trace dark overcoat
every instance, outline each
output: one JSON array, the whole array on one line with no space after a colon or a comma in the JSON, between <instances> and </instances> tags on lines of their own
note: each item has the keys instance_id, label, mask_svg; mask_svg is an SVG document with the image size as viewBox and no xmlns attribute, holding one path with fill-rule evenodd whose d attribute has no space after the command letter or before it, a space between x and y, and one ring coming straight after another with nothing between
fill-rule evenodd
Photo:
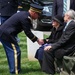
<instances>
[{"instance_id":1,"label":"dark overcoat","mask_svg":"<svg viewBox=\"0 0 75 75\"><path fill-rule=\"evenodd\" d=\"M56 31L56 28L53 27L51 31L51 35L49 35L49 37L45 39L44 40L45 43L54 43L58 41L62 34L63 33L64 25L60 25ZM48 41L45 40L48 39Z\"/></svg>"},{"instance_id":2,"label":"dark overcoat","mask_svg":"<svg viewBox=\"0 0 75 75\"><path fill-rule=\"evenodd\" d=\"M43 44L37 51L35 55L35 58L39 59L37 60L42 60L43 58L44 47L48 46L49 45L58 41L61 36L63 32L64 25L60 25L56 31L56 28L53 27L51 31L51 34L48 38L44 39L44 43L45 43L47 44ZM48 40L48 41L45 40L49 39Z\"/></svg>"}]
</instances>

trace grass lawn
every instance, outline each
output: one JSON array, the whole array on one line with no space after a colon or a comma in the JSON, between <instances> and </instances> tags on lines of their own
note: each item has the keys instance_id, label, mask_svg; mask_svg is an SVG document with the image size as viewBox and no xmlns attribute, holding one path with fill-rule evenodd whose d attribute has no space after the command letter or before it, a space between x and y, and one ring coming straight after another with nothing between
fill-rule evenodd
<instances>
[{"instance_id":1,"label":"grass lawn","mask_svg":"<svg viewBox=\"0 0 75 75\"><path fill-rule=\"evenodd\" d=\"M47 75L45 74L41 71L40 66L38 62L39 61L29 61L27 57L27 48L26 37L24 33L22 33L24 32L20 33L18 37L20 38L20 43L19 43L21 50L21 66L22 70L21 74L18 75ZM3 48L1 44L0 46L0 75L10 75L9 70L9 69L8 65L7 60L4 49ZM57 74L56 73L56 75L57 75Z\"/></svg>"}]
</instances>

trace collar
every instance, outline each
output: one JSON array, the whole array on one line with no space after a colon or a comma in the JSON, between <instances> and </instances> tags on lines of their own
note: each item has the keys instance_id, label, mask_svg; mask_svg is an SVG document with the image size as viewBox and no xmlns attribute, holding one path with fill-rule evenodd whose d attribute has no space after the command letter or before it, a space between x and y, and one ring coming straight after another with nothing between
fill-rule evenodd
<instances>
[{"instance_id":1,"label":"collar","mask_svg":"<svg viewBox=\"0 0 75 75\"><path fill-rule=\"evenodd\" d=\"M69 20L66 25L67 25L72 21L74 20Z\"/></svg>"}]
</instances>

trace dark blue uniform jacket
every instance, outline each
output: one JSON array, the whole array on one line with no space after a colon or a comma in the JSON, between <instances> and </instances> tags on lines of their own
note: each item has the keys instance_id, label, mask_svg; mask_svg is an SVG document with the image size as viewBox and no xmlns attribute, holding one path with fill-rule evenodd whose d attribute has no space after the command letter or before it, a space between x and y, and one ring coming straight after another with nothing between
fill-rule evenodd
<instances>
[{"instance_id":1,"label":"dark blue uniform jacket","mask_svg":"<svg viewBox=\"0 0 75 75\"><path fill-rule=\"evenodd\" d=\"M34 35L31 31L30 29L32 25L31 22L31 20L27 17L30 17L30 14L28 12L22 11L20 12L15 14L11 17L4 23L2 23L4 24L0 26L0 36L3 40L13 43L17 43L15 37L17 34L24 30L25 33L34 43L37 39L36 35L35 37Z\"/></svg>"},{"instance_id":2,"label":"dark blue uniform jacket","mask_svg":"<svg viewBox=\"0 0 75 75\"><path fill-rule=\"evenodd\" d=\"M18 8L18 6L21 6L22 5L22 1L21 3L22 0L0 0L0 15L3 16L11 16L17 12Z\"/></svg>"}]
</instances>

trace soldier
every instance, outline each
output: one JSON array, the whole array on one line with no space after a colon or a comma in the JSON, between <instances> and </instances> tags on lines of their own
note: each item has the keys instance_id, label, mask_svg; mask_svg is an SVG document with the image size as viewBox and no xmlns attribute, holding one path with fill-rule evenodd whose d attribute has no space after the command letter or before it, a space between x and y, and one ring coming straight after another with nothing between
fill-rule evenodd
<instances>
[{"instance_id":1,"label":"soldier","mask_svg":"<svg viewBox=\"0 0 75 75\"><path fill-rule=\"evenodd\" d=\"M20 58L21 52L18 44L16 38L15 40L15 35L16 35L22 31L23 29L24 31L28 38L29 37L33 42L37 41L39 45L40 44L43 44L43 40L39 39L32 33L30 29L31 29L32 25L31 20L33 19L37 19L41 13L41 12L43 8L42 6L34 4L31 4L30 7L29 11L22 11L18 13L15 14L7 20L5 20L7 21L2 24L4 25L1 25L0 30L0 40L2 43L6 53L8 61L10 72L12 74L18 74L19 73L21 69L20 64Z\"/></svg>"},{"instance_id":2,"label":"soldier","mask_svg":"<svg viewBox=\"0 0 75 75\"><path fill-rule=\"evenodd\" d=\"M21 4L22 6L21 0L0 0L0 12L1 24L2 24L10 17L17 12L17 10L22 8Z\"/></svg>"}]
</instances>

